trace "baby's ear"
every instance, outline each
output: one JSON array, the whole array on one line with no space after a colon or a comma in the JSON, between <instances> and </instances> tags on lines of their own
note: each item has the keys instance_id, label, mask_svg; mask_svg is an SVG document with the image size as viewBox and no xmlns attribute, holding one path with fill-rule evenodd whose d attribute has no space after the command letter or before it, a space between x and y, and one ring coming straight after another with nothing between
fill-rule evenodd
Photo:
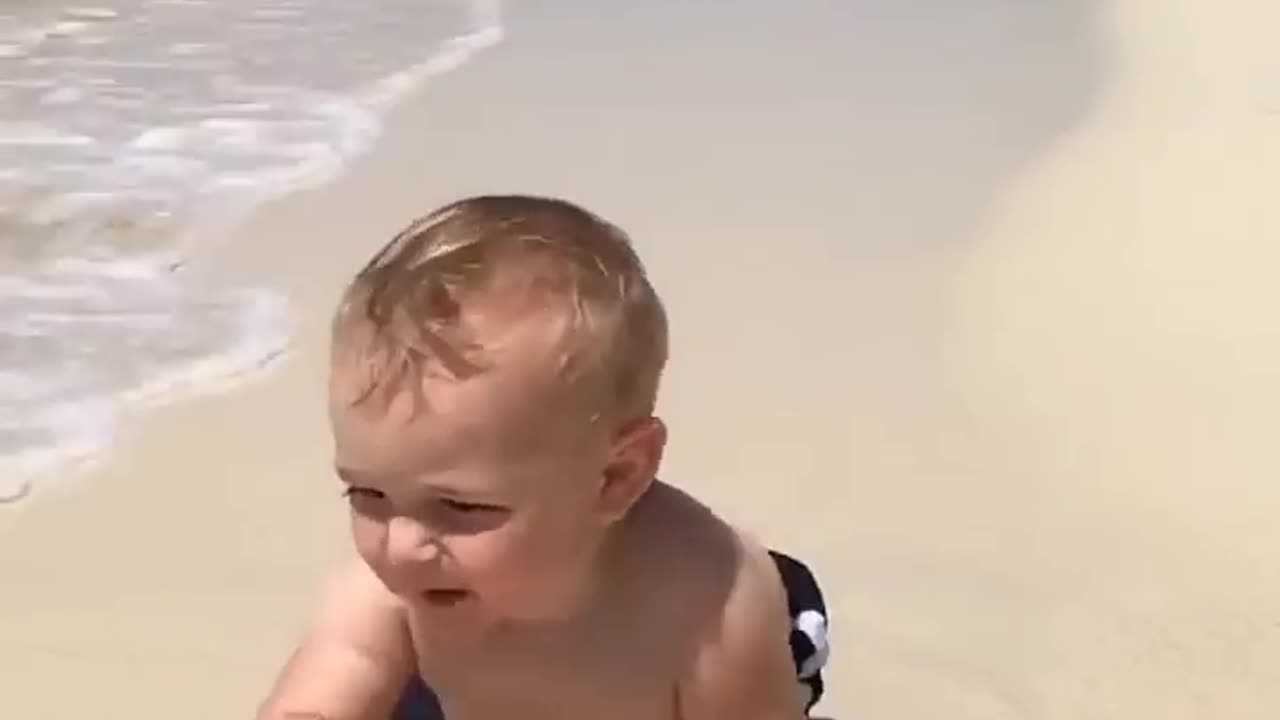
<instances>
[{"instance_id":1,"label":"baby's ear","mask_svg":"<svg viewBox=\"0 0 1280 720\"><path fill-rule=\"evenodd\" d=\"M656 476L662 457L667 435L665 424L657 417L647 417L623 427L615 441L609 462L605 467L599 500L599 508L604 519L610 523L620 520L651 485Z\"/></svg>"}]
</instances>

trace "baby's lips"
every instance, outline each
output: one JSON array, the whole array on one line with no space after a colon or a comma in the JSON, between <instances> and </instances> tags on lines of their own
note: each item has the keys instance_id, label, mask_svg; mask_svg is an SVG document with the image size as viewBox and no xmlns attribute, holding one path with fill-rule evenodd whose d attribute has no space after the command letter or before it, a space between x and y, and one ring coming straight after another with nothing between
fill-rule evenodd
<instances>
[{"instance_id":1,"label":"baby's lips","mask_svg":"<svg viewBox=\"0 0 1280 720\"><path fill-rule=\"evenodd\" d=\"M464 589L448 588L441 588L437 589L429 589L422 592L423 598L429 603L435 605L453 605L465 599L470 596L470 592Z\"/></svg>"}]
</instances>

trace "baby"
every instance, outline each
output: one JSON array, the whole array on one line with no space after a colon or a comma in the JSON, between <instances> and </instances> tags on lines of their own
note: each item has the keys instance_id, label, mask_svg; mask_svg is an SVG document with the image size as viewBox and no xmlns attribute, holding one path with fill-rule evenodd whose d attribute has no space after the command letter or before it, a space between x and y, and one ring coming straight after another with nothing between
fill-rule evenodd
<instances>
[{"instance_id":1,"label":"baby","mask_svg":"<svg viewBox=\"0 0 1280 720\"><path fill-rule=\"evenodd\" d=\"M334 320L329 395L337 474L345 489L358 561L335 578L317 616L259 711L258 718L513 720L799 720L822 694L821 667L826 657L825 608L810 573L797 561L754 543L687 495L656 480L667 432L653 408L668 349L665 311L624 233L568 201L525 196L485 196L455 202L410 225L370 261L349 286Z\"/></svg>"}]
</instances>

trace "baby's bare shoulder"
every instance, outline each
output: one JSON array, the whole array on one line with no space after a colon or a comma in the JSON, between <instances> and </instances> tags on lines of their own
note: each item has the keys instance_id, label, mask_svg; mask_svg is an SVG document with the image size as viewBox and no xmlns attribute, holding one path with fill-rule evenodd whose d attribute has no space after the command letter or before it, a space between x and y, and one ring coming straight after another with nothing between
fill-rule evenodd
<instances>
[{"instance_id":1,"label":"baby's bare shoulder","mask_svg":"<svg viewBox=\"0 0 1280 720\"><path fill-rule=\"evenodd\" d=\"M650 535L649 572L666 578L665 595L667 606L679 610L685 647L678 679L683 715L691 720L702 718L799 718L794 667L787 642L789 627L785 589L766 547L679 491L663 486L652 502L643 532Z\"/></svg>"},{"instance_id":2,"label":"baby's bare shoulder","mask_svg":"<svg viewBox=\"0 0 1280 720\"><path fill-rule=\"evenodd\" d=\"M638 505L632 531L646 547L683 550L667 558L688 565L688 570L705 570L712 566L736 567L740 561L749 557L769 568L767 552L759 542L723 519L707 506L681 490L665 484L656 484L648 496Z\"/></svg>"},{"instance_id":3,"label":"baby's bare shoulder","mask_svg":"<svg viewBox=\"0 0 1280 720\"><path fill-rule=\"evenodd\" d=\"M678 681L681 716L687 720L717 720L730 717L742 720L796 720L804 715L788 641L789 627L785 591L772 560L765 549L740 535L741 558L731 585L718 612L707 619L692 654L692 661Z\"/></svg>"},{"instance_id":4,"label":"baby's bare shoulder","mask_svg":"<svg viewBox=\"0 0 1280 720\"><path fill-rule=\"evenodd\" d=\"M657 484L636 508L628 524L630 569L646 578L654 574L677 582L677 588L704 592L716 589L722 595L733 582L744 548L740 534L708 508L684 492L667 485Z\"/></svg>"},{"instance_id":5,"label":"baby's bare shoulder","mask_svg":"<svg viewBox=\"0 0 1280 720\"><path fill-rule=\"evenodd\" d=\"M640 509L632 529L633 549L624 565L633 591L645 596L658 596L666 601L657 605L678 608L681 618L712 631L729 612L757 611L761 613L781 612L781 621L786 628L785 592L774 564L766 548L753 538L726 522L705 506L677 489L663 485L658 486Z\"/></svg>"}]
</instances>

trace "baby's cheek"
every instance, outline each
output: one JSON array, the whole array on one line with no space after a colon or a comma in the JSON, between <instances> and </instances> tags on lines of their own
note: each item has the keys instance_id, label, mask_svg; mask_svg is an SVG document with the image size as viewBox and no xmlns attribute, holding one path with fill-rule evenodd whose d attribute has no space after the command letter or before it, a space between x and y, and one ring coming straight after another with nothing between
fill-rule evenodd
<instances>
[{"instance_id":1,"label":"baby's cheek","mask_svg":"<svg viewBox=\"0 0 1280 720\"><path fill-rule=\"evenodd\" d=\"M504 605L514 602L535 592L538 579L543 573L544 564L537 547L529 536L507 529L501 529L468 538L465 557L457 557L458 563L465 565L477 590L488 595L491 601Z\"/></svg>"},{"instance_id":2,"label":"baby's cheek","mask_svg":"<svg viewBox=\"0 0 1280 720\"><path fill-rule=\"evenodd\" d=\"M379 568L382 563L382 549L385 543L386 525L381 522L362 514L353 512L351 516L351 530L353 542L358 555L368 564L375 569Z\"/></svg>"},{"instance_id":3,"label":"baby's cheek","mask_svg":"<svg viewBox=\"0 0 1280 720\"><path fill-rule=\"evenodd\" d=\"M503 528L499 528L460 539L455 545L457 554L456 560L467 568L470 573L492 580L520 572L526 550L517 534Z\"/></svg>"}]
</instances>

